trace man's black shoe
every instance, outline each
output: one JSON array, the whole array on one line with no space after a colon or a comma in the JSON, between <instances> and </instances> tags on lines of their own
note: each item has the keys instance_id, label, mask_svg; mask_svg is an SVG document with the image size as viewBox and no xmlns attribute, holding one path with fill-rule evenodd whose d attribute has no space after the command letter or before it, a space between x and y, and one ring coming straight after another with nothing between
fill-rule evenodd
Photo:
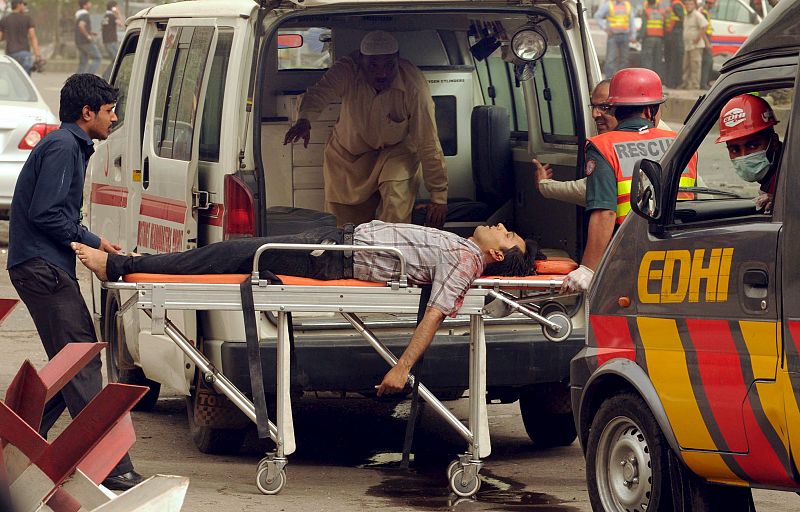
<instances>
[{"instance_id":1,"label":"man's black shoe","mask_svg":"<svg viewBox=\"0 0 800 512\"><path fill-rule=\"evenodd\" d=\"M102 485L111 490L118 491L126 491L144 481L143 477L135 471L131 471L129 472L115 476L110 476L103 480Z\"/></svg>"}]
</instances>

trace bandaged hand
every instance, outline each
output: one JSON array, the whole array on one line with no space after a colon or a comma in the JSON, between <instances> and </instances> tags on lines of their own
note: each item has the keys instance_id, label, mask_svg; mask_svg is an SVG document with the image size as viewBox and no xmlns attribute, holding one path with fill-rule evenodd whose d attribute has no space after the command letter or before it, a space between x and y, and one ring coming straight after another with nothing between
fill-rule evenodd
<instances>
[{"instance_id":1,"label":"bandaged hand","mask_svg":"<svg viewBox=\"0 0 800 512\"><path fill-rule=\"evenodd\" d=\"M753 199L757 210L761 211L762 210L766 213L771 213L774 200L774 195L763 191L759 191L759 195Z\"/></svg>"},{"instance_id":2,"label":"bandaged hand","mask_svg":"<svg viewBox=\"0 0 800 512\"><path fill-rule=\"evenodd\" d=\"M570 293L576 293L585 292L588 288L595 272L582 264L581 266L569 273L563 281L560 292L563 294Z\"/></svg>"}]
</instances>

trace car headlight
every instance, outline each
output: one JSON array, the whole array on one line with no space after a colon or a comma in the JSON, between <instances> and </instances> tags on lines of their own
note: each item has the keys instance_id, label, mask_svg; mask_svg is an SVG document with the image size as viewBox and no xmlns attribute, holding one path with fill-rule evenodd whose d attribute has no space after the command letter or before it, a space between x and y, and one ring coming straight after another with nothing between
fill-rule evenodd
<instances>
[{"instance_id":1,"label":"car headlight","mask_svg":"<svg viewBox=\"0 0 800 512\"><path fill-rule=\"evenodd\" d=\"M527 62L534 62L540 59L545 53L547 46L546 40L543 34L535 26L527 25L520 29L512 36L510 45L514 55L521 60Z\"/></svg>"}]
</instances>

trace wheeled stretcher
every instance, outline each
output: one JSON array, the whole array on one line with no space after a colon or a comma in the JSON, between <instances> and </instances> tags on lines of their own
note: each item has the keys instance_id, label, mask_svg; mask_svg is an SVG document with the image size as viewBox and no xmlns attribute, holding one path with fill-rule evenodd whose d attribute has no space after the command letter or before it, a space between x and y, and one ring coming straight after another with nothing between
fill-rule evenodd
<instances>
[{"instance_id":1,"label":"wheeled stretcher","mask_svg":"<svg viewBox=\"0 0 800 512\"><path fill-rule=\"evenodd\" d=\"M105 289L135 292L120 309L119 316L134 306L151 317L151 333L167 335L196 366L205 382L223 394L270 437L277 447L258 464L256 483L263 494L277 494L285 486L287 457L296 449L290 395L289 312L338 313L359 333L390 366L395 366L397 359L357 315L366 313L416 314L420 306L421 288L409 285L404 257L397 248L340 245L266 244L258 249L254 258L252 274L204 275L129 274L120 282L103 282ZM476 280L464 298L459 314L469 315L470 346L469 369L469 418L466 426L422 384L418 384L419 395L467 442L467 450L448 466L449 488L459 496L473 496L481 484L478 474L484 458L491 452L486 401L486 349L483 315L504 316L516 311L541 324L545 336L553 342L568 339L572 329L570 319L555 301L543 307L517 299L508 290L531 290L555 295L563 282L563 275L537 275L523 278L486 277ZM277 374L275 422L265 416L265 412L257 414L257 396L252 400L236 387L167 317L168 310L214 310L245 311L239 284L248 281L252 289L252 310L277 313ZM378 283L350 279L325 281L280 275L281 284L260 278L258 261L264 252L274 250L304 250L377 251L394 253L400 261L400 275L397 281ZM409 375L409 384L414 385L414 375ZM266 424L259 425L260 414Z\"/></svg>"}]
</instances>

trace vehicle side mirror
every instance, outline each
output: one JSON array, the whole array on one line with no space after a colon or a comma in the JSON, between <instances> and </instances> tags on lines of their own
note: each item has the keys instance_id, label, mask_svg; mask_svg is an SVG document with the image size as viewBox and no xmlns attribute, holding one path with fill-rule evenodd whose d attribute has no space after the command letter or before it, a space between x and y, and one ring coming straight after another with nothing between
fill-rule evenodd
<instances>
[{"instance_id":1,"label":"vehicle side mirror","mask_svg":"<svg viewBox=\"0 0 800 512\"><path fill-rule=\"evenodd\" d=\"M278 49L286 49L299 48L303 46L303 36L300 34L278 34Z\"/></svg>"},{"instance_id":2,"label":"vehicle side mirror","mask_svg":"<svg viewBox=\"0 0 800 512\"><path fill-rule=\"evenodd\" d=\"M660 220L662 213L662 189L661 182L662 170L660 164L654 161L647 159L642 159L635 166L632 178L630 200L631 208L635 213L651 222Z\"/></svg>"}]
</instances>

